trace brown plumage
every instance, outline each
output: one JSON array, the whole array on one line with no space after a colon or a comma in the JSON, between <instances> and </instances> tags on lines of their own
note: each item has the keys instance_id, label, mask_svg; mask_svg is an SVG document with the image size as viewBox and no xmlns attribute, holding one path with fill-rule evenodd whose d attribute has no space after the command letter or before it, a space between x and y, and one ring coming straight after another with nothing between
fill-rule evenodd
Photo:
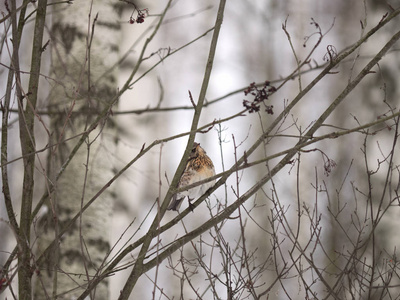
<instances>
[{"instance_id":1,"label":"brown plumage","mask_svg":"<svg viewBox=\"0 0 400 300\"><path fill-rule=\"evenodd\" d=\"M180 179L178 184L178 188L180 188L194 183L205 179L215 175L215 171L213 163L199 143L194 143L193 147L188 160L185 170ZM190 201L197 197L202 195L211 187L215 184L215 180L214 180L195 187L194 187L187 191L183 191L179 193L174 195L172 200L167 210L173 210L177 211L182 203L182 202L187 195L189 202L190 207Z\"/></svg>"}]
</instances>

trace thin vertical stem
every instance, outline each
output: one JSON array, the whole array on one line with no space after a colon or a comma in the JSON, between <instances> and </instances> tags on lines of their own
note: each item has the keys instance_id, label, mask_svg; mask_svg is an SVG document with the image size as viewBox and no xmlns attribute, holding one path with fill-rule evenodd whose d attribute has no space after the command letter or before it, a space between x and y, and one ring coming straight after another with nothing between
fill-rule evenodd
<instances>
[{"instance_id":1,"label":"thin vertical stem","mask_svg":"<svg viewBox=\"0 0 400 300\"><path fill-rule=\"evenodd\" d=\"M31 217L34 182L35 148L34 123L35 119L35 112L39 80L42 49L42 41L46 14L47 0L39 0L37 9L33 39L32 57L28 93L22 96L22 88L20 87L20 94L17 93L18 100L19 114L20 140L24 165L23 189L22 192L20 225L19 236L20 242L19 267L18 273L19 283L19 299L24 300L30 300L32 295L31 284L31 270L30 259L31 255L30 242L30 233ZM26 107L24 112L23 102L24 98L26 101ZM21 83L17 77L17 90Z\"/></svg>"}]
</instances>

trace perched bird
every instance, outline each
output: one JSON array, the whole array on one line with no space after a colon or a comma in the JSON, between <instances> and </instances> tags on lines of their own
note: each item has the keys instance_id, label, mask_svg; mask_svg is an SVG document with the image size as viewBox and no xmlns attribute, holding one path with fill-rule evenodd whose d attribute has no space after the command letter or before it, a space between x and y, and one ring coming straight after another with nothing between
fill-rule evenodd
<instances>
[{"instance_id":1,"label":"perched bird","mask_svg":"<svg viewBox=\"0 0 400 300\"><path fill-rule=\"evenodd\" d=\"M193 147L189 156L187 164L185 169L180 179L178 185L178 189L194 183L205 179L215 175L215 171L213 163L199 143L194 143ZM192 188L186 191L180 192L174 195L172 200L167 210L173 210L177 211L182 203L182 202L187 195L190 207L191 205L190 201L194 199L196 196L200 196L204 194L207 190L215 184L215 180L213 180Z\"/></svg>"}]
</instances>

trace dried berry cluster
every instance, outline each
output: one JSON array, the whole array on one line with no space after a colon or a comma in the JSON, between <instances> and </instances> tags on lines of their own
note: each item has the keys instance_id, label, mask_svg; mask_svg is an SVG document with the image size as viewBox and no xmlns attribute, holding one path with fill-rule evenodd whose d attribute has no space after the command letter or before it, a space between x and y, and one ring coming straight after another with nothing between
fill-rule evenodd
<instances>
[{"instance_id":1,"label":"dried berry cluster","mask_svg":"<svg viewBox=\"0 0 400 300\"><path fill-rule=\"evenodd\" d=\"M145 18L148 14L148 9L146 8L141 10L137 9L137 16L135 20L131 15L129 22L130 24L139 23L143 23Z\"/></svg>"},{"instance_id":2,"label":"dried berry cluster","mask_svg":"<svg viewBox=\"0 0 400 300\"><path fill-rule=\"evenodd\" d=\"M270 86L270 82L266 81L263 86L259 88L260 87L256 86L255 82L251 83L248 88L244 91L245 97L249 94L255 97L253 101L243 100L243 106L250 112L248 113L258 112L260 109L260 105L262 102L265 106L265 111L269 114L273 114L273 106L271 105L266 105L264 101L269 99L267 98L276 91L276 87Z\"/></svg>"},{"instance_id":3,"label":"dried berry cluster","mask_svg":"<svg viewBox=\"0 0 400 300\"><path fill-rule=\"evenodd\" d=\"M331 159L327 158L329 159L326 159L326 161L324 157L324 173L326 176L330 176L329 175L332 171L337 165L335 161Z\"/></svg>"}]
</instances>

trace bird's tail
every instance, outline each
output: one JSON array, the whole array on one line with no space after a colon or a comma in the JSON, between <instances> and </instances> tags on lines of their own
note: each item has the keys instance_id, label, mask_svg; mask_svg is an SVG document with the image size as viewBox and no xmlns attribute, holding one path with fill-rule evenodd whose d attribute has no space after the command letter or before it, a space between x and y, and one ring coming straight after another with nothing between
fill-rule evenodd
<instances>
[{"instance_id":1,"label":"bird's tail","mask_svg":"<svg viewBox=\"0 0 400 300\"><path fill-rule=\"evenodd\" d=\"M171 202L167 209L167 210L171 210L178 211L181 205L184 198L185 197L179 198L178 199L176 193L173 197Z\"/></svg>"}]
</instances>

